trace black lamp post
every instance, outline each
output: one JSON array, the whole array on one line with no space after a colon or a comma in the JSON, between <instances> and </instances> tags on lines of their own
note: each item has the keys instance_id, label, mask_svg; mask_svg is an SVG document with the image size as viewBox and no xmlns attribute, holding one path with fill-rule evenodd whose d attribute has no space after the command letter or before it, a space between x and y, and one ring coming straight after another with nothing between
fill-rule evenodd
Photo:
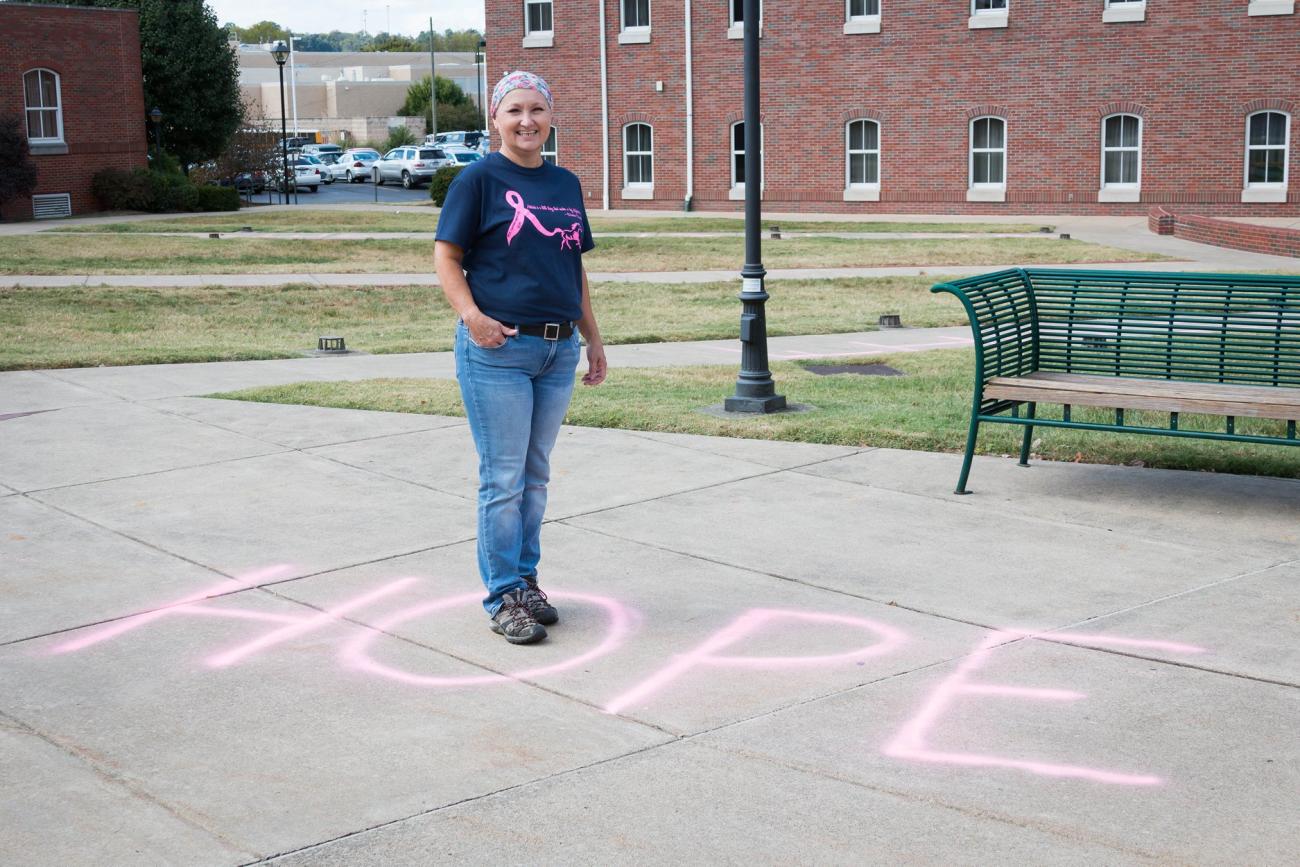
<instances>
[{"instance_id":1,"label":"black lamp post","mask_svg":"<svg viewBox=\"0 0 1300 867\"><path fill-rule=\"evenodd\" d=\"M283 41L279 41L271 51L279 69L280 97L281 106L282 126L281 148L282 152L282 170L281 181L284 194L284 200L287 204L288 198L289 171L287 159L287 136L283 70L290 51Z\"/></svg>"},{"instance_id":2,"label":"black lamp post","mask_svg":"<svg viewBox=\"0 0 1300 867\"><path fill-rule=\"evenodd\" d=\"M762 172L759 71L759 52L760 0L744 0L743 11L744 23L744 151L745 217L745 262L741 271L742 289L739 297L743 305L740 327L742 346L741 368L733 395L724 400L724 409L729 412L769 413L786 409L786 397L777 394L769 369L764 304L769 297L764 288L765 270L761 262L761 243L760 239Z\"/></svg>"},{"instance_id":3,"label":"black lamp post","mask_svg":"<svg viewBox=\"0 0 1300 867\"><path fill-rule=\"evenodd\" d=\"M152 122L154 127L155 157L155 162L159 167L161 164L162 148L161 129L162 111L156 107L149 112L149 117Z\"/></svg>"},{"instance_id":4,"label":"black lamp post","mask_svg":"<svg viewBox=\"0 0 1300 867\"><path fill-rule=\"evenodd\" d=\"M487 108L484 101L484 81L485 73L484 69L485 63L486 39L481 37L478 44L478 50L476 53L476 74L478 89L478 103L480 111L484 113L484 130L487 130L489 126L487 119Z\"/></svg>"}]
</instances>

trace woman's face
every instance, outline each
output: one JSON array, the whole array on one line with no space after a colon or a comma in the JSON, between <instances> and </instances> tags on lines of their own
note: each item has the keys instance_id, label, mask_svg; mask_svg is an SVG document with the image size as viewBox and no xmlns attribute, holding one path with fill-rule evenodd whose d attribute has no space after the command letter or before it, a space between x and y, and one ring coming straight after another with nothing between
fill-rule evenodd
<instances>
[{"instance_id":1,"label":"woman's face","mask_svg":"<svg viewBox=\"0 0 1300 867\"><path fill-rule=\"evenodd\" d=\"M551 130L551 111L541 93L530 89L517 89L508 93L497 107L493 122L501 138L503 150L507 156L522 164L535 166L542 164L541 150Z\"/></svg>"}]
</instances>

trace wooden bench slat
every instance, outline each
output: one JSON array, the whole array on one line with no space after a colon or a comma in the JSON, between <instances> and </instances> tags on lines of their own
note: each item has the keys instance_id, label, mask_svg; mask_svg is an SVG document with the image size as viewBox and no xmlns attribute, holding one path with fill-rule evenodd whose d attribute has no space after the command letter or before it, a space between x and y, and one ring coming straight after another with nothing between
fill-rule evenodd
<instances>
[{"instance_id":1,"label":"wooden bench slat","mask_svg":"<svg viewBox=\"0 0 1300 867\"><path fill-rule=\"evenodd\" d=\"M1291 420L1300 420L1300 388L1289 388L1126 378L1043 372L1038 372L1019 377L994 377L985 384L985 398L1176 412L1184 412Z\"/></svg>"}]
</instances>

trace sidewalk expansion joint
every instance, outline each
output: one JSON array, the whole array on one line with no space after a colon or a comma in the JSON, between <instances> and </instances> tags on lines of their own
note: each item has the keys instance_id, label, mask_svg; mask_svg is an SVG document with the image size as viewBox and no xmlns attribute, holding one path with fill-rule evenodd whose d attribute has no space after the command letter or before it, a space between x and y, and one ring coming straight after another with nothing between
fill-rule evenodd
<instances>
[{"instance_id":1,"label":"sidewalk expansion joint","mask_svg":"<svg viewBox=\"0 0 1300 867\"><path fill-rule=\"evenodd\" d=\"M240 844L214 828L210 828L193 818L186 812L150 792L141 785L133 782L107 768L83 749L65 739L48 734L0 708L0 718L11 722L16 730L42 741L86 767L99 779L112 787L124 790L130 797L154 806L184 825L215 840L225 848L243 855L254 853L248 847Z\"/></svg>"}]
</instances>

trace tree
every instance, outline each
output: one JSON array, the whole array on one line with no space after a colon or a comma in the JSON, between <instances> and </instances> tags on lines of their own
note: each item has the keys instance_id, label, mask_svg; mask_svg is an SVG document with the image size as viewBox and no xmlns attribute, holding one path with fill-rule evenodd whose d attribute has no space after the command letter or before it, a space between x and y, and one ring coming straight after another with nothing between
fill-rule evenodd
<instances>
[{"instance_id":1,"label":"tree","mask_svg":"<svg viewBox=\"0 0 1300 867\"><path fill-rule=\"evenodd\" d=\"M37 181L37 167L31 158L27 139L22 129L22 123L18 115L0 116L0 206L16 198L29 196L34 192Z\"/></svg>"},{"instance_id":2,"label":"tree","mask_svg":"<svg viewBox=\"0 0 1300 867\"><path fill-rule=\"evenodd\" d=\"M288 43L289 33L279 25L273 22L265 20L246 28L234 27L240 43L261 44L274 43L282 40Z\"/></svg>"},{"instance_id":3,"label":"tree","mask_svg":"<svg viewBox=\"0 0 1300 867\"><path fill-rule=\"evenodd\" d=\"M478 31L472 28L457 32L449 28L442 33L434 33L434 49L439 52L473 52L478 50L478 44L483 35ZM429 31L425 30L415 38L425 51L429 44Z\"/></svg>"},{"instance_id":4,"label":"tree","mask_svg":"<svg viewBox=\"0 0 1300 867\"><path fill-rule=\"evenodd\" d=\"M421 43L414 39L405 36L382 33L377 35L372 42L365 46L362 50L369 52L416 52L428 50L428 41Z\"/></svg>"},{"instance_id":5,"label":"tree","mask_svg":"<svg viewBox=\"0 0 1300 867\"><path fill-rule=\"evenodd\" d=\"M145 109L161 109L164 145L184 166L213 159L224 150L241 123L238 61L228 44L228 35L203 0L29 0L48 4L135 9L139 11Z\"/></svg>"},{"instance_id":6,"label":"tree","mask_svg":"<svg viewBox=\"0 0 1300 867\"><path fill-rule=\"evenodd\" d=\"M437 76L438 126L440 130L480 129L481 124L481 113L461 88L451 80ZM406 100L397 113L403 116L424 116L427 130L432 128L432 119L430 111L430 77L426 76L408 87Z\"/></svg>"}]
</instances>

